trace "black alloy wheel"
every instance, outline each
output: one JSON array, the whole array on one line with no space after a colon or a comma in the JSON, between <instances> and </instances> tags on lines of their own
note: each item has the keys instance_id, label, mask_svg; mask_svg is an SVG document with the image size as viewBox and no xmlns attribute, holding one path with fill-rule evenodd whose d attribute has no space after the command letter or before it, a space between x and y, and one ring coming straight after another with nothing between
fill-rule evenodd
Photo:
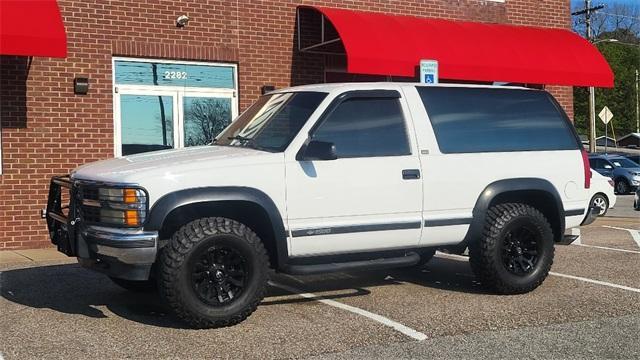
<instances>
[{"instance_id":1,"label":"black alloy wheel","mask_svg":"<svg viewBox=\"0 0 640 360\"><path fill-rule=\"evenodd\" d=\"M502 248L502 258L503 264L507 270L514 275L523 276L533 271L538 261L538 255L541 249L540 233L526 225L509 230L505 236Z\"/></svg>"},{"instance_id":2,"label":"black alloy wheel","mask_svg":"<svg viewBox=\"0 0 640 360\"><path fill-rule=\"evenodd\" d=\"M209 305L214 306L220 306L228 304L241 295L245 289L250 271L250 265L244 256L236 249L226 246L214 246L208 249L197 258L192 266L191 279L192 288L200 300Z\"/></svg>"}]
</instances>

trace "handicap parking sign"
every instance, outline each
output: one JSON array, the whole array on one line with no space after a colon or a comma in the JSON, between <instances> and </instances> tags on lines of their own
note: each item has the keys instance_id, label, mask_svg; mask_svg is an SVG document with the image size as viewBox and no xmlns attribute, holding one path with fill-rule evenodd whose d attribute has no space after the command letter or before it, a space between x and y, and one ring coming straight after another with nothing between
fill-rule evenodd
<instances>
[{"instance_id":1,"label":"handicap parking sign","mask_svg":"<svg viewBox=\"0 0 640 360\"><path fill-rule=\"evenodd\" d=\"M420 60L420 82L428 84L438 84L438 62L435 60Z\"/></svg>"}]
</instances>

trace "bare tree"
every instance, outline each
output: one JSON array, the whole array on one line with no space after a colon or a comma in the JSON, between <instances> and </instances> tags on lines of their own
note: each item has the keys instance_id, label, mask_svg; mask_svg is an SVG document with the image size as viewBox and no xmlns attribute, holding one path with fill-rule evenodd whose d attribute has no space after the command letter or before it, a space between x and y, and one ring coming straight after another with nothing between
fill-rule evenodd
<instances>
[{"instance_id":1,"label":"bare tree","mask_svg":"<svg viewBox=\"0 0 640 360\"><path fill-rule=\"evenodd\" d=\"M612 2L603 9L592 14L592 32L595 39L599 38L603 34L618 30L619 34L628 34L623 38L616 38L620 41L626 42L635 40L634 37L640 36L640 3L624 3ZM573 29L581 35L585 36L585 20L584 16L573 16ZM583 2L578 2L573 6L573 11L578 10L584 7Z\"/></svg>"},{"instance_id":2,"label":"bare tree","mask_svg":"<svg viewBox=\"0 0 640 360\"><path fill-rule=\"evenodd\" d=\"M203 98L192 98L189 105L185 110L185 146L205 145L209 143L230 123L231 117L231 109L229 99Z\"/></svg>"}]
</instances>

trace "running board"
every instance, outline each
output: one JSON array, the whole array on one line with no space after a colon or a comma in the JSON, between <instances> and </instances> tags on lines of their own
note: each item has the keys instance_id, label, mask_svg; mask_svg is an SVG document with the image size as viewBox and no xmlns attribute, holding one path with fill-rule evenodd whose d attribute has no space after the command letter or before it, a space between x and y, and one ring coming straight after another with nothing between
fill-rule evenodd
<instances>
[{"instance_id":1,"label":"running board","mask_svg":"<svg viewBox=\"0 0 640 360\"><path fill-rule=\"evenodd\" d=\"M338 272L356 270L373 270L389 268L409 267L418 264L420 260L420 256L414 252L408 252L406 256L387 258L381 258L369 260L335 263L304 265L287 265L283 272L294 275L306 275L323 273Z\"/></svg>"}]
</instances>

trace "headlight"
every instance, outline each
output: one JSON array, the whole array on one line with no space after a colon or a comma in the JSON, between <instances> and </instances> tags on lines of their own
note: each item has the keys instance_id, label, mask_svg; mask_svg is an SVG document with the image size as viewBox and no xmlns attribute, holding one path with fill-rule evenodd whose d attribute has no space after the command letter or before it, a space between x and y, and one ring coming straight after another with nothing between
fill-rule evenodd
<instances>
[{"instance_id":1,"label":"headlight","mask_svg":"<svg viewBox=\"0 0 640 360\"><path fill-rule=\"evenodd\" d=\"M146 192L142 188L124 187L102 187L96 188L91 186L81 185L79 192L79 197L81 201L80 211L83 221L100 225L126 227L139 227L143 225L146 219L148 208L148 201Z\"/></svg>"}]
</instances>

